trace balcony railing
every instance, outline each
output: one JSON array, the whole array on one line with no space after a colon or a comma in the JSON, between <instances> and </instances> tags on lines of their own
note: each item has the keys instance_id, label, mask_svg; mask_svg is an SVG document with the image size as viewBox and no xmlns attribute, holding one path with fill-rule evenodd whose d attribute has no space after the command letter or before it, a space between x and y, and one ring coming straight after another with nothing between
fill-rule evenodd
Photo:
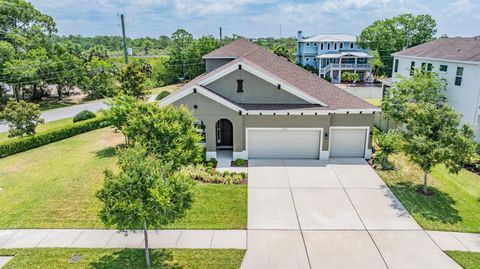
<instances>
[{"instance_id":1,"label":"balcony railing","mask_svg":"<svg viewBox=\"0 0 480 269\"><path fill-rule=\"evenodd\" d=\"M350 70L354 69L359 70L369 70L371 69L371 65L369 64L356 64L352 63L354 64L330 64L322 68L321 69L321 73L325 74L326 73L330 71L332 69L338 70L339 69Z\"/></svg>"}]
</instances>

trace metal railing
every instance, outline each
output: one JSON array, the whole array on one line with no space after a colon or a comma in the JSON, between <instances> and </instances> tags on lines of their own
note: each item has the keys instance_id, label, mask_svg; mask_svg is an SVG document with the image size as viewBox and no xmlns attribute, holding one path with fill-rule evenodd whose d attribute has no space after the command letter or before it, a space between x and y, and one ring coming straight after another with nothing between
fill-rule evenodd
<instances>
[{"instance_id":1,"label":"metal railing","mask_svg":"<svg viewBox=\"0 0 480 269\"><path fill-rule=\"evenodd\" d=\"M371 69L371 65L369 64L330 64L320 69L322 74L324 74L328 72L332 69L356 69L367 70Z\"/></svg>"}]
</instances>

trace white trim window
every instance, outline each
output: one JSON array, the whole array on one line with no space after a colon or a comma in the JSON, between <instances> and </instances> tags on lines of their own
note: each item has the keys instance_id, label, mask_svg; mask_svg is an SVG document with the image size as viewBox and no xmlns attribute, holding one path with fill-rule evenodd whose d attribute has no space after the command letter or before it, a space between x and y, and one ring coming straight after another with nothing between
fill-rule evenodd
<instances>
[{"instance_id":1,"label":"white trim window","mask_svg":"<svg viewBox=\"0 0 480 269\"><path fill-rule=\"evenodd\" d=\"M448 65L440 65L439 70L441 72L447 72L448 70Z\"/></svg>"},{"instance_id":2,"label":"white trim window","mask_svg":"<svg viewBox=\"0 0 480 269\"><path fill-rule=\"evenodd\" d=\"M464 69L463 67L457 67L455 81L454 85L455 84L457 86L461 86L463 77L463 73Z\"/></svg>"}]
</instances>

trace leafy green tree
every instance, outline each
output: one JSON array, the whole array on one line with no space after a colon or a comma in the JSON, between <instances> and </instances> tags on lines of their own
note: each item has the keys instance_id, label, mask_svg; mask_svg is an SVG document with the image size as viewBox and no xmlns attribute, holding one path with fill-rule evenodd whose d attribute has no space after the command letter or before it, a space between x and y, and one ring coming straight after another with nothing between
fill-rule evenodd
<instances>
[{"instance_id":1,"label":"leafy green tree","mask_svg":"<svg viewBox=\"0 0 480 269\"><path fill-rule=\"evenodd\" d=\"M169 37L165 35L161 35L158 40L158 46L160 49L164 49L166 48L170 45L171 41Z\"/></svg>"},{"instance_id":2,"label":"leafy green tree","mask_svg":"<svg viewBox=\"0 0 480 269\"><path fill-rule=\"evenodd\" d=\"M369 53L372 57L369 61L372 67L372 72L374 77L377 78L381 76L382 75L382 71L385 65L384 64L378 51L374 50L370 50Z\"/></svg>"},{"instance_id":3,"label":"leafy green tree","mask_svg":"<svg viewBox=\"0 0 480 269\"><path fill-rule=\"evenodd\" d=\"M106 60L109 58L108 51L104 46L96 45L91 48L83 53L83 57L86 62L90 62L94 59L92 58L96 58L100 60Z\"/></svg>"},{"instance_id":4,"label":"leafy green tree","mask_svg":"<svg viewBox=\"0 0 480 269\"><path fill-rule=\"evenodd\" d=\"M9 129L8 137L21 137L27 135L31 135L35 134L35 130L36 126L40 123L44 123L44 120L40 118L41 112L38 105L26 102L22 100L23 101L17 102L9 102L1 114L5 119L8 123Z\"/></svg>"},{"instance_id":5,"label":"leafy green tree","mask_svg":"<svg viewBox=\"0 0 480 269\"><path fill-rule=\"evenodd\" d=\"M145 62L134 61L122 68L120 76L121 88L122 93L128 95L133 96L139 99L143 99L147 94L145 84L149 74L146 72L151 72L151 66Z\"/></svg>"},{"instance_id":6,"label":"leafy green tree","mask_svg":"<svg viewBox=\"0 0 480 269\"><path fill-rule=\"evenodd\" d=\"M390 77L391 73L393 59L391 55L393 53L401 50L405 47L407 48L421 44L425 42L433 40L436 33L436 21L429 15L415 15L407 13L395 17L382 20L378 20L369 26L363 29L359 37L359 44L363 47L378 51L379 54L384 66L380 71L384 74Z\"/></svg>"},{"instance_id":7,"label":"leafy green tree","mask_svg":"<svg viewBox=\"0 0 480 269\"><path fill-rule=\"evenodd\" d=\"M460 126L460 116L455 111L445 104L441 105L437 105L429 103L411 103L406 105L406 130L404 133L404 140L403 149L410 160L420 166L424 174L423 194L428 194L427 178L433 167L439 164L444 164L451 173L457 173L461 170L463 162L470 156L475 153L475 147L474 134L472 128L466 125Z\"/></svg>"},{"instance_id":8,"label":"leafy green tree","mask_svg":"<svg viewBox=\"0 0 480 269\"><path fill-rule=\"evenodd\" d=\"M13 84L14 94L18 102L20 89L18 79L28 79L24 76L26 72L19 66L12 64L15 61L20 61L24 59L26 54L29 50L36 49L44 43L46 38L56 31L55 23L51 17L42 13L34 8L32 4L24 0L0 0L0 41L8 42L13 47L14 53L13 57L9 60L10 66L5 62L4 70L9 72L0 72L4 76L2 80L9 84ZM24 62L29 69L32 69L32 63ZM31 58L26 61L32 61ZM34 89L37 90L35 84Z\"/></svg>"},{"instance_id":9,"label":"leafy green tree","mask_svg":"<svg viewBox=\"0 0 480 269\"><path fill-rule=\"evenodd\" d=\"M172 168L176 169L181 166L200 161L203 152L198 143L201 141L201 137L194 126L194 119L190 110L184 106L178 109L168 106L160 108L157 104L142 104L128 116L126 126L123 130L134 143L139 143L147 147L148 151L156 154L161 162L166 163L171 162Z\"/></svg>"},{"instance_id":10,"label":"leafy green tree","mask_svg":"<svg viewBox=\"0 0 480 269\"><path fill-rule=\"evenodd\" d=\"M434 72L425 72L417 68L415 69L412 77L408 78L400 76L398 81L391 87L382 104L381 107L386 116L399 122L405 122L406 120L407 113L405 104L412 103L423 103L438 104L443 103L447 100L444 95L446 87L446 81L438 76L438 74Z\"/></svg>"},{"instance_id":11,"label":"leafy green tree","mask_svg":"<svg viewBox=\"0 0 480 269\"><path fill-rule=\"evenodd\" d=\"M132 96L124 95L121 94L107 101L109 108L105 113L110 123L114 126L116 130L122 132L124 135L126 144L129 144L128 136L124 130L126 126L129 115L132 115L137 108L141 104L139 100Z\"/></svg>"},{"instance_id":12,"label":"leafy green tree","mask_svg":"<svg viewBox=\"0 0 480 269\"><path fill-rule=\"evenodd\" d=\"M392 87L382 103L382 109L387 117L405 124L403 135L402 149L412 162L420 166L424 174L423 194L428 194L428 186L427 181L428 175L436 165L443 164L453 173L460 171L462 163L475 152L475 143L473 139L473 130L467 125L460 126L460 116L445 103L446 99L443 95L445 88L445 81L439 77L436 73L423 71L416 69L412 78L403 78Z\"/></svg>"},{"instance_id":13,"label":"leafy green tree","mask_svg":"<svg viewBox=\"0 0 480 269\"><path fill-rule=\"evenodd\" d=\"M73 88L81 85L81 84L86 72L82 59L71 53L65 45L59 44L54 44L50 50L49 61L47 75L50 76L48 83L56 84L58 100L62 99L64 93L68 95Z\"/></svg>"},{"instance_id":14,"label":"leafy green tree","mask_svg":"<svg viewBox=\"0 0 480 269\"><path fill-rule=\"evenodd\" d=\"M157 157L138 144L132 147L124 149L119 155L118 164L120 171L116 174L109 170L105 171L105 181L102 189L97 192L97 197L102 201L103 206L100 212L100 218L107 226L113 226L122 231L142 227L144 234L146 266L150 268L150 260L147 228L156 228L164 226L183 216L190 207L193 200L192 188L194 183L186 174L172 172L170 165L156 161Z\"/></svg>"},{"instance_id":15,"label":"leafy green tree","mask_svg":"<svg viewBox=\"0 0 480 269\"><path fill-rule=\"evenodd\" d=\"M89 98L95 99L109 97L114 96L117 92L114 66L110 63L106 61L100 59L94 56L90 62L86 63L86 75L81 82L82 91L86 92L89 96Z\"/></svg>"},{"instance_id":16,"label":"leafy green tree","mask_svg":"<svg viewBox=\"0 0 480 269\"><path fill-rule=\"evenodd\" d=\"M273 50L273 52L277 55L285 58L290 61L293 61L293 54L291 50L285 45L276 45Z\"/></svg>"},{"instance_id":17,"label":"leafy green tree","mask_svg":"<svg viewBox=\"0 0 480 269\"><path fill-rule=\"evenodd\" d=\"M7 40L15 49L15 53L20 53L37 41L52 33L56 32L56 27L53 18L40 12L34 8L32 4L24 0L0 0L0 40Z\"/></svg>"}]
</instances>

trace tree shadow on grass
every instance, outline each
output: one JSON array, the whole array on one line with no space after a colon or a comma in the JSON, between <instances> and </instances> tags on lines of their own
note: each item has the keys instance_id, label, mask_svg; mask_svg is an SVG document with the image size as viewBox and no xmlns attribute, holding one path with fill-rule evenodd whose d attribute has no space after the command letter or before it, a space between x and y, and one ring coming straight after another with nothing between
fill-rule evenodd
<instances>
[{"instance_id":1,"label":"tree shadow on grass","mask_svg":"<svg viewBox=\"0 0 480 269\"><path fill-rule=\"evenodd\" d=\"M412 214L420 215L427 220L449 224L457 223L462 221L462 217L458 214L458 210L453 207L456 202L450 195L433 187L428 188L432 195L426 196L417 191L424 186L419 184L413 184L410 182L401 182L394 185L390 186L391 190L396 194L408 211Z\"/></svg>"},{"instance_id":2,"label":"tree shadow on grass","mask_svg":"<svg viewBox=\"0 0 480 269\"><path fill-rule=\"evenodd\" d=\"M116 154L116 147L107 147L105 148L94 152L96 157L99 158L110 158L115 156Z\"/></svg>"},{"instance_id":3,"label":"tree shadow on grass","mask_svg":"<svg viewBox=\"0 0 480 269\"><path fill-rule=\"evenodd\" d=\"M124 268L147 268L145 264L145 257L143 249L124 249L116 251L110 255L106 255L102 257L97 261L91 263L89 268L100 269L109 269L113 268L117 269ZM174 261L173 255L171 251L163 249L150 249L151 268L174 269L183 269L178 263Z\"/></svg>"}]
</instances>

